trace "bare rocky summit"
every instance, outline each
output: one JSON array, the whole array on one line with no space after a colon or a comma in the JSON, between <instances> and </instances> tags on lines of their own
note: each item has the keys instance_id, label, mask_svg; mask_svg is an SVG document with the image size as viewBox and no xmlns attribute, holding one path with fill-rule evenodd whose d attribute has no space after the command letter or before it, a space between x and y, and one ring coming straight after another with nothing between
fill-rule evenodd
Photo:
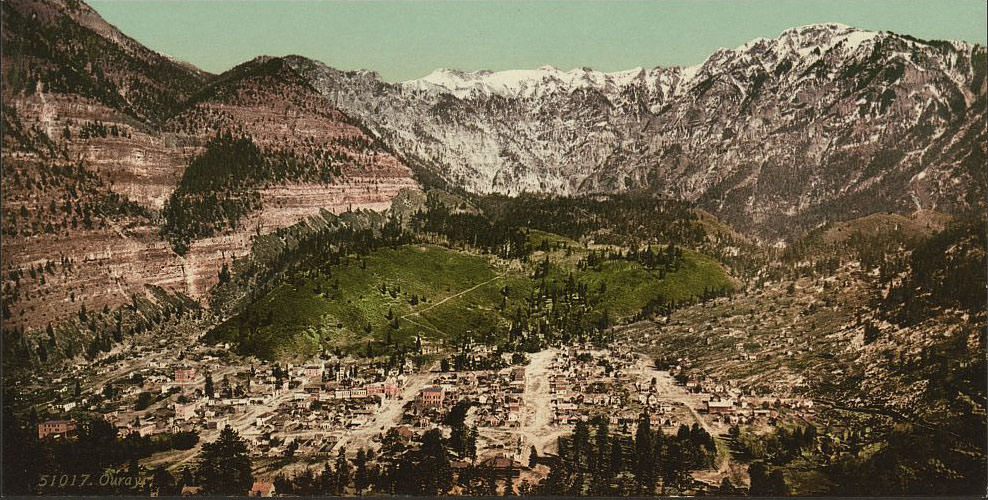
<instances>
[{"instance_id":1,"label":"bare rocky summit","mask_svg":"<svg viewBox=\"0 0 988 500\"><path fill-rule=\"evenodd\" d=\"M792 28L773 39L757 39L733 50L721 48L699 66L643 69L608 74L585 69L562 71L548 66L531 71L473 72L439 70L419 80L390 84L367 72L342 72L299 57L291 60L337 106L367 123L385 142L432 169L451 184L476 192L575 194L645 189L696 202L737 226L769 240L786 239L820 223L851 218L879 211L937 210L956 213L980 205L984 193L986 66L985 47L965 43L921 40L891 33L865 31L842 25L830 24Z\"/></svg>"}]
</instances>

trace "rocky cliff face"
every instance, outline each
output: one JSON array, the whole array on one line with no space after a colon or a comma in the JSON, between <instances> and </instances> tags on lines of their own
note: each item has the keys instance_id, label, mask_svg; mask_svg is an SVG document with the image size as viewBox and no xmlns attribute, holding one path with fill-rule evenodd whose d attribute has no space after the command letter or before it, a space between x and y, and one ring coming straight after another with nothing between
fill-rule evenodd
<instances>
[{"instance_id":1,"label":"rocky cliff face","mask_svg":"<svg viewBox=\"0 0 988 500\"><path fill-rule=\"evenodd\" d=\"M522 191L571 194L646 188L696 202L734 224L770 240L789 237L823 221L845 219L878 211L911 211L918 208L957 212L979 205L984 195L986 48L963 43L932 41L832 24L793 28L774 39L757 39L733 50L720 49L698 66L631 70L608 74L582 69L565 72L549 67L526 71L464 73L443 69L419 80L388 85L367 72L342 72L300 57L291 61L335 105L366 122L387 143L433 169L451 183L476 192L518 193Z\"/></svg>"},{"instance_id":2,"label":"rocky cliff face","mask_svg":"<svg viewBox=\"0 0 988 500\"><path fill-rule=\"evenodd\" d=\"M178 110L189 96L200 88L211 75L150 50L107 23L89 6L79 0L12 0L4 2L2 12L5 75L5 94L17 94L41 86L51 93L65 93L88 97L144 122L157 123Z\"/></svg>"},{"instance_id":3,"label":"rocky cliff face","mask_svg":"<svg viewBox=\"0 0 988 500\"><path fill-rule=\"evenodd\" d=\"M252 238L325 210L384 209L400 190L418 188L407 161L425 173L475 192L575 194L645 189L696 202L739 228L771 241L788 238L818 223L886 211L911 212L917 208L954 212L983 208L985 144L986 48L823 24L788 30L777 38L753 41L733 50L720 50L695 67L639 69L608 74L585 69L463 73L444 69L419 80L389 85L368 72L342 72L300 57L253 59L221 75L210 75L149 50L106 23L84 3L69 0L13 1L2 3L4 57L3 286L4 324L36 329L85 305L91 309L123 303L149 283L199 298L208 291L223 263L248 251ZM241 177L241 165L205 162L191 175L189 169L219 134L247 138L259 157L251 176ZM163 228L192 228L204 212L216 220L177 244ZM213 191L202 180L229 178L222 191ZM176 199L199 211L174 210ZM220 212L247 199L233 216Z\"/></svg>"},{"instance_id":4,"label":"rocky cliff face","mask_svg":"<svg viewBox=\"0 0 988 500\"><path fill-rule=\"evenodd\" d=\"M2 8L4 33L3 224L3 308L5 329L37 329L75 314L84 306L90 311L127 303L133 294L144 295L148 284L201 299L216 281L221 265L249 251L253 237L289 225L325 210L336 213L352 209L385 209L400 189L418 189L409 167L367 134L360 122L337 110L280 60L260 57L217 77L152 52L103 21L94 10L79 1L4 1ZM210 139L222 131L249 136L276 167L290 159L292 174L264 180L253 188L260 206L246 215L239 225L194 240L181 256L162 234L166 206L190 165ZM330 164L334 175L322 176L316 166Z\"/></svg>"}]
</instances>

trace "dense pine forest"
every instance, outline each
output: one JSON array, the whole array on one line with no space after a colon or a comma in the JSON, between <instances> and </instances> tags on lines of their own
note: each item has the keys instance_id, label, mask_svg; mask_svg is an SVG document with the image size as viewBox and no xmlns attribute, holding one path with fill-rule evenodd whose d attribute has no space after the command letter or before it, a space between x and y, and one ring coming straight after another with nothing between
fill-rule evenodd
<instances>
[{"instance_id":1,"label":"dense pine forest","mask_svg":"<svg viewBox=\"0 0 988 500\"><path fill-rule=\"evenodd\" d=\"M269 185L287 181L316 181L328 184L341 175L339 160L329 156L310 161L302 159L290 151L262 151L250 137L226 132L218 134L207 143L203 152L191 161L178 187L171 195L162 213L165 221L161 231L179 255L186 253L192 241L220 233L227 229L236 230L245 217L262 207L258 190Z\"/></svg>"}]
</instances>

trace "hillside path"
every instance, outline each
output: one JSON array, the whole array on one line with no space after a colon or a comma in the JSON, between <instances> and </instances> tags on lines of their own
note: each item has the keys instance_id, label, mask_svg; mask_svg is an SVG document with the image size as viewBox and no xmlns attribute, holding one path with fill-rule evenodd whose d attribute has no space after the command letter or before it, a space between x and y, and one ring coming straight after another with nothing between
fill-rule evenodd
<instances>
[{"instance_id":1,"label":"hillside path","mask_svg":"<svg viewBox=\"0 0 988 500\"><path fill-rule=\"evenodd\" d=\"M422 309L400 316L400 319L404 319L410 316L415 316L432 309L450 300L458 297L477 289L478 288L499 279L503 278L505 274L499 274L493 278L484 282L478 284L470 288L449 296Z\"/></svg>"}]
</instances>

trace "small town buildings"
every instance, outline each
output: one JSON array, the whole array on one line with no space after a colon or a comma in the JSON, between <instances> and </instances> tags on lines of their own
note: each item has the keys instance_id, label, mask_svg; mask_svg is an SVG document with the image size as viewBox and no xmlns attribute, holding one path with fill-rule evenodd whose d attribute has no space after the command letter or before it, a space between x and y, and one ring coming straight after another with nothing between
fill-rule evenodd
<instances>
[{"instance_id":1,"label":"small town buildings","mask_svg":"<svg viewBox=\"0 0 988 500\"><path fill-rule=\"evenodd\" d=\"M44 439L48 437L68 437L75 433L77 426L74 420L69 419L67 420L49 420L38 424L38 435L39 439Z\"/></svg>"},{"instance_id":2,"label":"small town buildings","mask_svg":"<svg viewBox=\"0 0 988 500\"><path fill-rule=\"evenodd\" d=\"M322 388L321 384L308 384L303 387L304 392L310 397L314 399L318 399Z\"/></svg>"},{"instance_id":3,"label":"small town buildings","mask_svg":"<svg viewBox=\"0 0 988 500\"><path fill-rule=\"evenodd\" d=\"M427 387L421 390L417 399L421 405L432 407L441 407L445 401L446 391L443 387L435 386Z\"/></svg>"},{"instance_id":4,"label":"small town buildings","mask_svg":"<svg viewBox=\"0 0 988 500\"><path fill-rule=\"evenodd\" d=\"M495 475L505 477L509 476L518 477L522 467L521 463L502 454L499 454L480 461L479 467L487 469Z\"/></svg>"},{"instance_id":5,"label":"small town buildings","mask_svg":"<svg viewBox=\"0 0 988 500\"><path fill-rule=\"evenodd\" d=\"M143 437L152 435L157 431L156 423L153 421L147 421L137 425L127 425L129 426L118 427L118 434L121 438L133 434Z\"/></svg>"},{"instance_id":6,"label":"small town buildings","mask_svg":"<svg viewBox=\"0 0 988 500\"><path fill-rule=\"evenodd\" d=\"M253 484L249 494L250 497L272 497L275 493L275 485L271 482L256 480Z\"/></svg>"},{"instance_id":7,"label":"small town buildings","mask_svg":"<svg viewBox=\"0 0 988 500\"><path fill-rule=\"evenodd\" d=\"M175 404L175 420L184 420L194 418L198 406L194 403L187 404Z\"/></svg>"},{"instance_id":8,"label":"small town buildings","mask_svg":"<svg viewBox=\"0 0 988 500\"><path fill-rule=\"evenodd\" d=\"M174 373L174 378L175 382L180 384L193 383L196 378L196 369L189 367L185 367L176 369Z\"/></svg>"},{"instance_id":9,"label":"small town buildings","mask_svg":"<svg viewBox=\"0 0 988 500\"><path fill-rule=\"evenodd\" d=\"M312 380L318 379L321 380L325 368L321 365L316 365L307 365L303 368L302 373L305 378Z\"/></svg>"},{"instance_id":10,"label":"small town buildings","mask_svg":"<svg viewBox=\"0 0 988 500\"><path fill-rule=\"evenodd\" d=\"M365 385L366 394L369 396L378 395L383 396L385 391L384 384L383 382L377 382Z\"/></svg>"},{"instance_id":11,"label":"small town buildings","mask_svg":"<svg viewBox=\"0 0 988 500\"><path fill-rule=\"evenodd\" d=\"M706 411L712 414L733 413L735 409L732 399L726 399L724 400L708 400L704 403Z\"/></svg>"}]
</instances>

